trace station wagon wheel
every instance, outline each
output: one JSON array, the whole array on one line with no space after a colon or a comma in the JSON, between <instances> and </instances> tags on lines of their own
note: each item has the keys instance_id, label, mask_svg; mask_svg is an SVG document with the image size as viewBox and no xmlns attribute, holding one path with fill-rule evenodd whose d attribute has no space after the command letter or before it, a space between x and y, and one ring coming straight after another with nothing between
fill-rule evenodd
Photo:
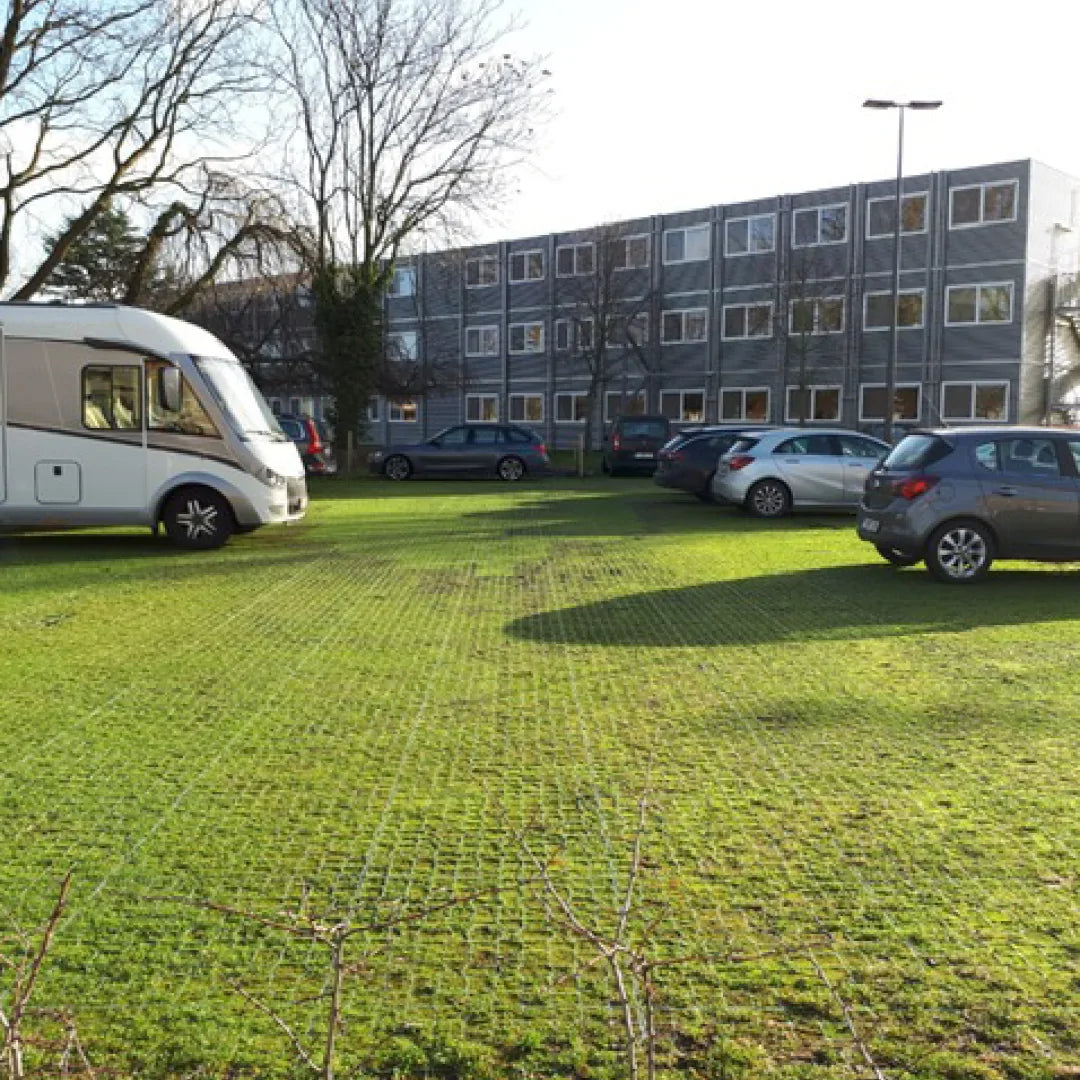
<instances>
[{"instance_id":1,"label":"station wagon wheel","mask_svg":"<svg viewBox=\"0 0 1080 1080\"><path fill-rule=\"evenodd\" d=\"M385 461L383 468L384 475L389 479L397 481L403 481L409 479L413 471L410 461L402 455L393 455Z\"/></svg>"},{"instance_id":2,"label":"station wagon wheel","mask_svg":"<svg viewBox=\"0 0 1080 1080\"><path fill-rule=\"evenodd\" d=\"M899 567L913 566L920 561L921 556L917 554L912 554L895 547L883 544L879 544L874 546L882 557L893 565Z\"/></svg>"},{"instance_id":3,"label":"station wagon wheel","mask_svg":"<svg viewBox=\"0 0 1080 1080\"><path fill-rule=\"evenodd\" d=\"M993 561L993 541L988 529L980 523L968 519L946 523L933 533L927 545L925 560L928 569L940 581L951 584L971 584L985 577Z\"/></svg>"},{"instance_id":4,"label":"station wagon wheel","mask_svg":"<svg viewBox=\"0 0 1080 1080\"><path fill-rule=\"evenodd\" d=\"M497 469L497 474L502 480L509 481L516 481L521 479L525 475L526 469L524 462L520 458L513 456L503 458L498 462Z\"/></svg>"},{"instance_id":5,"label":"station wagon wheel","mask_svg":"<svg viewBox=\"0 0 1080 1080\"><path fill-rule=\"evenodd\" d=\"M790 512L792 499L790 491L783 482L772 479L760 481L753 485L748 492L744 504L746 509L754 516L769 519L783 517Z\"/></svg>"},{"instance_id":6,"label":"station wagon wheel","mask_svg":"<svg viewBox=\"0 0 1080 1080\"><path fill-rule=\"evenodd\" d=\"M192 550L207 550L219 547L225 543L234 530L232 511L226 499L218 493L208 488L189 488L177 492L170 497L163 508L161 517L167 535L171 542L182 548Z\"/></svg>"}]
</instances>

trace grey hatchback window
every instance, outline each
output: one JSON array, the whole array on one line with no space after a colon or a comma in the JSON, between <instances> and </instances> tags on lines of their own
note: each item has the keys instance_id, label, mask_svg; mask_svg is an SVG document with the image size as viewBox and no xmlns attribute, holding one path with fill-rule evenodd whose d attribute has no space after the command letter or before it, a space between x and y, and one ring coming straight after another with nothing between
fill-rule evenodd
<instances>
[{"instance_id":1,"label":"grey hatchback window","mask_svg":"<svg viewBox=\"0 0 1080 1080\"><path fill-rule=\"evenodd\" d=\"M449 429L431 441L435 444L442 447L463 446L468 441L469 429L462 427Z\"/></svg>"},{"instance_id":2,"label":"grey hatchback window","mask_svg":"<svg viewBox=\"0 0 1080 1080\"><path fill-rule=\"evenodd\" d=\"M869 458L877 459L883 456L884 450L875 443L869 440L853 436L839 436L842 456L848 457Z\"/></svg>"},{"instance_id":3,"label":"grey hatchback window","mask_svg":"<svg viewBox=\"0 0 1080 1080\"><path fill-rule=\"evenodd\" d=\"M808 435L792 438L782 443L776 448L775 453L823 455L835 455L835 450L830 436L822 435Z\"/></svg>"},{"instance_id":4,"label":"grey hatchback window","mask_svg":"<svg viewBox=\"0 0 1080 1080\"><path fill-rule=\"evenodd\" d=\"M478 428L473 430L473 438L472 440L474 445L495 445L502 442L502 430L494 428Z\"/></svg>"},{"instance_id":5,"label":"grey hatchback window","mask_svg":"<svg viewBox=\"0 0 1080 1080\"><path fill-rule=\"evenodd\" d=\"M1003 470L1010 473L1038 473L1044 476L1059 475L1060 471L1055 448L1052 440L1042 439L1021 438L1001 441L1001 461Z\"/></svg>"}]
</instances>

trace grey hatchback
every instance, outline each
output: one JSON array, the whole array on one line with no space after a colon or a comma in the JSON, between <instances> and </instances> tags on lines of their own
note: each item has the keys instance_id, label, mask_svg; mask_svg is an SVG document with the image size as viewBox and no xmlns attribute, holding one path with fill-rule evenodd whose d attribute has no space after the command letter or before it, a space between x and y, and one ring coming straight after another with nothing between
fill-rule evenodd
<instances>
[{"instance_id":1,"label":"grey hatchback","mask_svg":"<svg viewBox=\"0 0 1080 1080\"><path fill-rule=\"evenodd\" d=\"M447 428L424 442L388 446L372 452L368 460L370 470L391 480L402 481L414 476L479 475L494 476L507 481L517 481L528 475L544 475L550 470L550 462L545 444L535 431L515 424L467 423Z\"/></svg>"},{"instance_id":2,"label":"grey hatchback","mask_svg":"<svg viewBox=\"0 0 1080 1080\"><path fill-rule=\"evenodd\" d=\"M868 477L857 517L858 537L873 544L884 558L896 565L912 565L923 559L933 576L947 583L970 583L983 579L995 558L1059 561L1080 561L1080 429L999 426L917 431L906 436Z\"/></svg>"}]
</instances>

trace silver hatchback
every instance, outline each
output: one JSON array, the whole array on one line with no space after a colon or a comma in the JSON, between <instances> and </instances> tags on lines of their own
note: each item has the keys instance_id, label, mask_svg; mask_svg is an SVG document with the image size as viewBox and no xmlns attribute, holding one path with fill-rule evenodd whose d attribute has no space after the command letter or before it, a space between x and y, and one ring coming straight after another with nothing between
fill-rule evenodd
<instances>
[{"instance_id":1,"label":"silver hatchback","mask_svg":"<svg viewBox=\"0 0 1080 1080\"><path fill-rule=\"evenodd\" d=\"M756 517L781 518L795 508L836 509L855 510L862 495L868 474L890 450L889 445L875 438L847 429L786 428L777 430L748 432L718 462L712 485L713 496L717 501L739 504Z\"/></svg>"},{"instance_id":2,"label":"silver hatchback","mask_svg":"<svg viewBox=\"0 0 1080 1080\"><path fill-rule=\"evenodd\" d=\"M906 436L870 475L858 513L858 537L874 545L881 556L895 565L912 565L922 559L937 579L958 585L983 579L995 557L1051 561L1080 561L1080 430L996 426L918 431Z\"/></svg>"}]
</instances>

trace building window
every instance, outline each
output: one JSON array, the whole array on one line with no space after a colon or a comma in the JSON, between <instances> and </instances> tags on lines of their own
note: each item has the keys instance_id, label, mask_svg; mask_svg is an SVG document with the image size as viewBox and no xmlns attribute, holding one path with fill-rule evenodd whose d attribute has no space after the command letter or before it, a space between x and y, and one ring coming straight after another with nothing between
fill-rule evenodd
<instances>
[{"instance_id":1,"label":"building window","mask_svg":"<svg viewBox=\"0 0 1080 1080\"><path fill-rule=\"evenodd\" d=\"M136 366L101 366L86 366L82 372L83 426L93 430L142 430L141 412L140 368ZM165 399L164 393L154 394L161 384L160 374L158 380L151 380L148 389L151 405L151 427L156 426L153 422L155 404ZM180 375L171 365L160 365L161 372L167 369Z\"/></svg>"},{"instance_id":2,"label":"building window","mask_svg":"<svg viewBox=\"0 0 1080 1080\"><path fill-rule=\"evenodd\" d=\"M921 387L917 384L899 384L894 387L892 420L897 421L918 421L921 409ZM860 421L880 421L885 419L886 395L886 387L881 384L863 384L860 388L860 402L859 417Z\"/></svg>"},{"instance_id":3,"label":"building window","mask_svg":"<svg viewBox=\"0 0 1080 1080\"><path fill-rule=\"evenodd\" d=\"M613 347L642 346L648 341L649 333L649 321L647 312L640 312L632 316L610 316L607 323L606 344Z\"/></svg>"},{"instance_id":4,"label":"building window","mask_svg":"<svg viewBox=\"0 0 1080 1080\"><path fill-rule=\"evenodd\" d=\"M771 302L762 302L747 304L725 305L723 311L722 338L730 340L752 338L768 338L772 336L773 306Z\"/></svg>"},{"instance_id":5,"label":"building window","mask_svg":"<svg viewBox=\"0 0 1080 1080\"><path fill-rule=\"evenodd\" d=\"M418 408L415 400L406 399L393 401L388 402L388 417L391 422L406 423L415 423L418 418Z\"/></svg>"},{"instance_id":6,"label":"building window","mask_svg":"<svg viewBox=\"0 0 1080 1080\"><path fill-rule=\"evenodd\" d=\"M514 324L509 325L509 352L517 354L528 353L542 353L544 349L544 326L542 322Z\"/></svg>"},{"instance_id":7,"label":"building window","mask_svg":"<svg viewBox=\"0 0 1080 1080\"><path fill-rule=\"evenodd\" d=\"M664 264L672 264L707 260L710 256L710 225L704 224L682 228L666 230L663 235Z\"/></svg>"},{"instance_id":8,"label":"building window","mask_svg":"<svg viewBox=\"0 0 1080 1080\"><path fill-rule=\"evenodd\" d=\"M837 422L840 418L840 408L841 386L812 386L808 387L788 386L786 390L786 422L797 422L800 418L800 401L805 403L802 419L818 421Z\"/></svg>"},{"instance_id":9,"label":"building window","mask_svg":"<svg viewBox=\"0 0 1080 1080\"><path fill-rule=\"evenodd\" d=\"M947 382L942 384L942 403L941 414L944 421L982 420L1002 422L1008 420L1008 383L1003 381L987 381L983 382Z\"/></svg>"},{"instance_id":10,"label":"building window","mask_svg":"<svg viewBox=\"0 0 1080 1080\"><path fill-rule=\"evenodd\" d=\"M387 358L394 361L415 361L418 357L418 334L413 331L387 333Z\"/></svg>"},{"instance_id":11,"label":"building window","mask_svg":"<svg viewBox=\"0 0 1080 1080\"><path fill-rule=\"evenodd\" d=\"M509 395L509 418L511 422L541 423L544 419L544 398L542 394L523 394L519 393Z\"/></svg>"},{"instance_id":12,"label":"building window","mask_svg":"<svg viewBox=\"0 0 1080 1080\"><path fill-rule=\"evenodd\" d=\"M770 391L766 388L733 388L720 391L720 419L726 421L747 421L764 422L768 420Z\"/></svg>"},{"instance_id":13,"label":"building window","mask_svg":"<svg viewBox=\"0 0 1080 1080\"><path fill-rule=\"evenodd\" d=\"M867 205L867 238L895 237L895 197L869 199ZM925 193L903 195L901 203L901 232L905 234L926 232L928 197Z\"/></svg>"},{"instance_id":14,"label":"building window","mask_svg":"<svg viewBox=\"0 0 1080 1080\"><path fill-rule=\"evenodd\" d=\"M791 302L790 315L790 334L815 334L840 333L844 328L845 301L843 297L822 297L818 298L795 300Z\"/></svg>"},{"instance_id":15,"label":"building window","mask_svg":"<svg viewBox=\"0 0 1080 1080\"><path fill-rule=\"evenodd\" d=\"M708 310L703 308L662 312L662 342L667 344L676 343L702 342L707 340Z\"/></svg>"},{"instance_id":16,"label":"building window","mask_svg":"<svg viewBox=\"0 0 1080 1080\"><path fill-rule=\"evenodd\" d=\"M1013 283L1007 282L947 287L947 301L946 326L992 323L1009 323L1012 319Z\"/></svg>"},{"instance_id":17,"label":"building window","mask_svg":"<svg viewBox=\"0 0 1080 1080\"><path fill-rule=\"evenodd\" d=\"M594 246L592 242L574 245L561 246L556 249L556 273L558 277L566 277L588 275L594 273Z\"/></svg>"},{"instance_id":18,"label":"building window","mask_svg":"<svg viewBox=\"0 0 1080 1080\"><path fill-rule=\"evenodd\" d=\"M704 418L704 392L700 390L665 390L660 392L660 412L669 419L678 422L702 422Z\"/></svg>"},{"instance_id":19,"label":"building window","mask_svg":"<svg viewBox=\"0 0 1080 1080\"><path fill-rule=\"evenodd\" d=\"M414 267L395 268L387 289L387 295L391 297L412 297L415 293L416 276Z\"/></svg>"},{"instance_id":20,"label":"building window","mask_svg":"<svg viewBox=\"0 0 1080 1080\"><path fill-rule=\"evenodd\" d=\"M765 214L731 219L726 222L725 235L725 255L730 256L773 252L775 248L775 214Z\"/></svg>"},{"instance_id":21,"label":"building window","mask_svg":"<svg viewBox=\"0 0 1080 1080\"><path fill-rule=\"evenodd\" d=\"M466 396L466 422L496 422L499 418L499 405L498 394L471 394Z\"/></svg>"},{"instance_id":22,"label":"building window","mask_svg":"<svg viewBox=\"0 0 1080 1080\"><path fill-rule=\"evenodd\" d=\"M561 392L555 394L555 418L557 422L583 423L587 420L589 403L587 394L583 392Z\"/></svg>"},{"instance_id":23,"label":"building window","mask_svg":"<svg viewBox=\"0 0 1080 1080\"><path fill-rule=\"evenodd\" d=\"M604 422L610 422L616 415L643 415L646 411L646 395L644 390L638 390L631 394L615 391L606 392L604 398Z\"/></svg>"},{"instance_id":24,"label":"building window","mask_svg":"<svg viewBox=\"0 0 1080 1080\"><path fill-rule=\"evenodd\" d=\"M499 325L483 325L485 326L467 327L465 331L465 356L487 356L498 355L499 349Z\"/></svg>"},{"instance_id":25,"label":"building window","mask_svg":"<svg viewBox=\"0 0 1080 1080\"><path fill-rule=\"evenodd\" d=\"M532 250L528 251L515 252L510 255L510 263L509 280L513 283L540 280L544 279L544 255L542 250Z\"/></svg>"},{"instance_id":26,"label":"building window","mask_svg":"<svg viewBox=\"0 0 1080 1080\"><path fill-rule=\"evenodd\" d=\"M559 319L554 323L555 343L555 350L559 352L586 351L593 347L594 335L594 320L590 317L577 319Z\"/></svg>"},{"instance_id":27,"label":"building window","mask_svg":"<svg viewBox=\"0 0 1080 1080\"><path fill-rule=\"evenodd\" d=\"M794 228L792 243L794 247L801 247L842 243L847 240L847 229L848 207L845 203L827 206L796 210L794 216Z\"/></svg>"},{"instance_id":28,"label":"building window","mask_svg":"<svg viewBox=\"0 0 1080 1080\"><path fill-rule=\"evenodd\" d=\"M376 423L380 420L379 398L373 397L368 400L366 411L366 418L369 423Z\"/></svg>"},{"instance_id":29,"label":"building window","mask_svg":"<svg viewBox=\"0 0 1080 1080\"><path fill-rule=\"evenodd\" d=\"M875 292L864 295L864 329L869 331L886 330L892 328L893 318L894 294L890 292ZM924 290L902 290L898 297L899 328L903 329L922 328L923 324Z\"/></svg>"},{"instance_id":30,"label":"building window","mask_svg":"<svg viewBox=\"0 0 1080 1080\"><path fill-rule=\"evenodd\" d=\"M646 268L649 264L650 239L647 233L619 238L611 242L611 261L613 269L618 270Z\"/></svg>"},{"instance_id":31,"label":"building window","mask_svg":"<svg viewBox=\"0 0 1080 1080\"><path fill-rule=\"evenodd\" d=\"M1015 221L1017 215L1018 181L1013 180L1005 182L989 183L953 188L950 193L950 228L963 228L991 223Z\"/></svg>"},{"instance_id":32,"label":"building window","mask_svg":"<svg viewBox=\"0 0 1080 1080\"><path fill-rule=\"evenodd\" d=\"M497 257L492 255L468 258L466 262L466 287L473 288L496 285L499 279Z\"/></svg>"}]
</instances>

